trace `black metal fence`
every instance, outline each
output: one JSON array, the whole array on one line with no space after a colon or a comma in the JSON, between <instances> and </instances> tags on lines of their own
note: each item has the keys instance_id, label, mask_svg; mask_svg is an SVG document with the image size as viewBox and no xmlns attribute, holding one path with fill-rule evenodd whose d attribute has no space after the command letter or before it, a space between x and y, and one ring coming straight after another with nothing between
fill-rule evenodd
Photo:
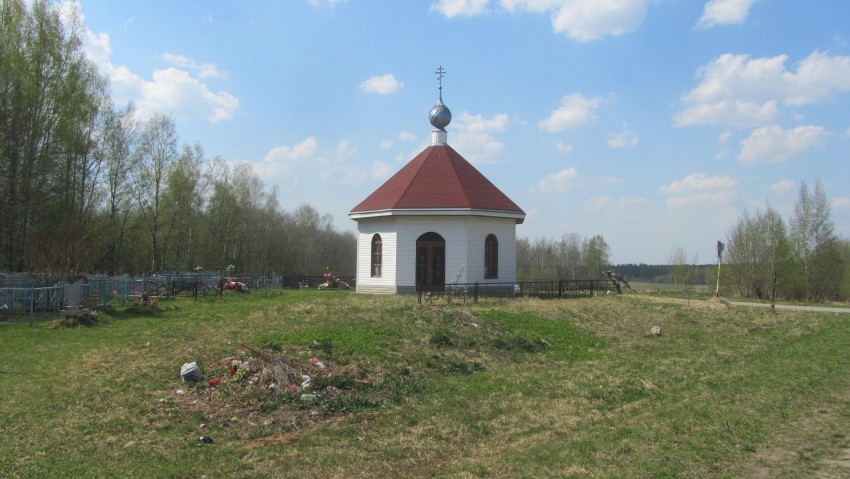
<instances>
[{"instance_id":1,"label":"black metal fence","mask_svg":"<svg viewBox=\"0 0 850 479\"><path fill-rule=\"evenodd\" d=\"M553 298L566 298L591 297L595 294L606 293L613 289L613 283L607 279L589 279L585 280L545 280L523 281L512 283L466 283L450 284L440 288L431 288L423 287L417 288L418 302L432 302L436 300L443 300L450 303L471 301L476 302L490 298L531 297L548 299Z\"/></svg>"}]
</instances>

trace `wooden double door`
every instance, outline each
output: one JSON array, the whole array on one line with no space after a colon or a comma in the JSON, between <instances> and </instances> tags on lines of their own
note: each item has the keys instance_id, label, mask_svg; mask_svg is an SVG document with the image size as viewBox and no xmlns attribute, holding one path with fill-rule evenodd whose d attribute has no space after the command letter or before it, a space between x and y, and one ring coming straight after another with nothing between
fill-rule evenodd
<instances>
[{"instance_id":1,"label":"wooden double door","mask_svg":"<svg viewBox=\"0 0 850 479\"><path fill-rule=\"evenodd\" d=\"M422 235L417 239L416 246L416 280L418 289L426 291L441 291L445 289L445 241L438 233L430 232Z\"/></svg>"}]
</instances>

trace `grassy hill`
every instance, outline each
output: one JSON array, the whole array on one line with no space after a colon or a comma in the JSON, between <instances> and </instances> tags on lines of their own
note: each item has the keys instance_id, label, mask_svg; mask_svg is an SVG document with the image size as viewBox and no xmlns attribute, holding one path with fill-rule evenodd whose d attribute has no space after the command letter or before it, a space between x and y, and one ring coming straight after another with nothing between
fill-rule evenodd
<instances>
[{"instance_id":1,"label":"grassy hill","mask_svg":"<svg viewBox=\"0 0 850 479\"><path fill-rule=\"evenodd\" d=\"M477 304L418 304L409 296L364 296L345 291L288 290L211 298L169 300L146 310L132 307L89 327L0 324L0 476L9 477L530 477L772 477L846 477L850 420L850 323L846 315L732 308L721 302L683 304L626 294L571 300L512 299ZM195 360L204 372L204 381L189 384L179 378L180 365Z\"/></svg>"}]
</instances>

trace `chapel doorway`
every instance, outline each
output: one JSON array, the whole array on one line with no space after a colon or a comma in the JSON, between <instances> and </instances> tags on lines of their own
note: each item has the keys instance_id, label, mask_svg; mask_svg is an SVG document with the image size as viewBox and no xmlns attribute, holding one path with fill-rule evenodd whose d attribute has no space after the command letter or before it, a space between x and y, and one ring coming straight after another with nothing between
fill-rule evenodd
<instances>
[{"instance_id":1,"label":"chapel doorway","mask_svg":"<svg viewBox=\"0 0 850 479\"><path fill-rule=\"evenodd\" d=\"M445 289L445 240L438 234L433 232L429 232L422 235L417 239L416 246L416 278L417 286L420 291L441 291Z\"/></svg>"}]
</instances>

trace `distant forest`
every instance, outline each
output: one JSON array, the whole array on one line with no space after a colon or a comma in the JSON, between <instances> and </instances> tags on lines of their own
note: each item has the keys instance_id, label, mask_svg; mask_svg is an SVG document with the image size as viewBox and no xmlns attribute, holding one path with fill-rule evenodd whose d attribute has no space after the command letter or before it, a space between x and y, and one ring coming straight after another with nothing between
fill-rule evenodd
<instances>
[{"instance_id":1,"label":"distant forest","mask_svg":"<svg viewBox=\"0 0 850 479\"><path fill-rule=\"evenodd\" d=\"M611 269L628 281L672 284L676 282L674 265L652 265L640 263L642 264L623 264L613 265ZM697 285L705 285L715 284L716 278L717 265L707 264L701 265L692 265L695 271L692 284Z\"/></svg>"}]
</instances>

